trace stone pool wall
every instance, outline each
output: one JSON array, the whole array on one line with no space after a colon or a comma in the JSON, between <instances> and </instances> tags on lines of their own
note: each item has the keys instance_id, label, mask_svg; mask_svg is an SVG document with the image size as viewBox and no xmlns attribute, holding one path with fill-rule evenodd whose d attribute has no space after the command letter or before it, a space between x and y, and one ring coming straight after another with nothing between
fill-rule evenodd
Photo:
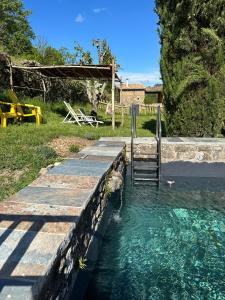
<instances>
[{"instance_id":1,"label":"stone pool wall","mask_svg":"<svg viewBox=\"0 0 225 300\"><path fill-rule=\"evenodd\" d=\"M162 163L165 163L175 161L207 162L225 162L225 139L221 138L191 138L175 137L173 138L162 138ZM135 138L135 147L136 153L143 157L144 157L150 153L156 152L156 142L155 138ZM126 148L127 158L130 159L130 138L111 137L109 138L102 138L101 141L122 141L126 143Z\"/></svg>"},{"instance_id":2,"label":"stone pool wall","mask_svg":"<svg viewBox=\"0 0 225 300\"><path fill-rule=\"evenodd\" d=\"M79 271L79 259L85 258L91 239L101 218L112 191L118 189L121 183L121 174L125 166L125 144L120 142L99 142L94 145L83 150L77 155L41 172L41 176L28 186L17 193L4 202L0 204L0 263L1 267L0 276L0 299L22 300L33 299L68 299Z\"/></svg>"},{"instance_id":3,"label":"stone pool wall","mask_svg":"<svg viewBox=\"0 0 225 300\"><path fill-rule=\"evenodd\" d=\"M39 294L38 299L48 300L51 299L69 299L72 290L79 270L79 265L78 260L81 258L85 258L91 240L101 219L108 202L113 193L110 186L115 185L111 180L113 175L118 174L118 178L122 174L125 166L125 152L118 156L111 167L101 179L96 189L90 198L87 205L83 211L75 227L69 233L58 250L57 257L55 262L51 269L50 274L47 274L44 286L42 288L42 292Z\"/></svg>"}]
</instances>

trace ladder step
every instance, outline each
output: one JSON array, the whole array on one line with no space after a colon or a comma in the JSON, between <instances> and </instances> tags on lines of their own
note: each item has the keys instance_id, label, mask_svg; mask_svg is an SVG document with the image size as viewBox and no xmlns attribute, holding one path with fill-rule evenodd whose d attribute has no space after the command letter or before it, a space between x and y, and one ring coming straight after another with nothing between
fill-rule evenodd
<instances>
[{"instance_id":1,"label":"ladder step","mask_svg":"<svg viewBox=\"0 0 225 300\"><path fill-rule=\"evenodd\" d=\"M158 169L144 170L140 170L136 169L135 171L134 169L134 174L146 176L150 175L148 176L152 176L158 173L157 172Z\"/></svg>"},{"instance_id":2,"label":"ladder step","mask_svg":"<svg viewBox=\"0 0 225 300\"><path fill-rule=\"evenodd\" d=\"M134 181L143 181L148 182L146 181L152 182L156 182L160 180L157 178L134 178Z\"/></svg>"},{"instance_id":3,"label":"ladder step","mask_svg":"<svg viewBox=\"0 0 225 300\"><path fill-rule=\"evenodd\" d=\"M157 170L159 166L157 165L159 164L155 164L156 163L152 164L147 164L149 165L145 164L134 164L133 169L142 170Z\"/></svg>"},{"instance_id":4,"label":"ladder step","mask_svg":"<svg viewBox=\"0 0 225 300\"><path fill-rule=\"evenodd\" d=\"M146 162L151 161L157 161L158 157L157 158L158 154L152 154L150 155L146 155L145 157L136 155L134 155L133 160L136 161L148 161Z\"/></svg>"},{"instance_id":5,"label":"ladder step","mask_svg":"<svg viewBox=\"0 0 225 300\"><path fill-rule=\"evenodd\" d=\"M134 173L134 178L147 178L148 179L153 178L153 179L157 178L157 174L155 173Z\"/></svg>"}]
</instances>

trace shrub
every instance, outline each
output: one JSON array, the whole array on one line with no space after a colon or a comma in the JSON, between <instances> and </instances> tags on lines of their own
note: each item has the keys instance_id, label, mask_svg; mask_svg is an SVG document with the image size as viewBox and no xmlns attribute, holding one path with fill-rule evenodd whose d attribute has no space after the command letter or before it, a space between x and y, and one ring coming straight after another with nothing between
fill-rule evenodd
<instances>
[{"instance_id":1,"label":"shrub","mask_svg":"<svg viewBox=\"0 0 225 300\"><path fill-rule=\"evenodd\" d=\"M42 145L37 147L37 151L38 157L39 155L42 160L47 160L54 159L58 156L54 149L50 147Z\"/></svg>"},{"instance_id":2,"label":"shrub","mask_svg":"<svg viewBox=\"0 0 225 300\"><path fill-rule=\"evenodd\" d=\"M90 133L86 133L82 136L86 139L89 140L95 140L96 138L96 136L94 134Z\"/></svg>"},{"instance_id":3,"label":"shrub","mask_svg":"<svg viewBox=\"0 0 225 300\"><path fill-rule=\"evenodd\" d=\"M71 144L69 148L70 152L77 153L81 150L80 149L78 145L74 144L72 144L72 146Z\"/></svg>"}]
</instances>

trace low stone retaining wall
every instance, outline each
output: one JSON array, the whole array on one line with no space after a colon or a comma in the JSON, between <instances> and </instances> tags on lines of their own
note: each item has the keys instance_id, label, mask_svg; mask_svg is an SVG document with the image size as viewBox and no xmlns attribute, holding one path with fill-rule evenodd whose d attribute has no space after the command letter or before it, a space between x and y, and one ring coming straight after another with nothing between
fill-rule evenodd
<instances>
[{"instance_id":1,"label":"low stone retaining wall","mask_svg":"<svg viewBox=\"0 0 225 300\"><path fill-rule=\"evenodd\" d=\"M125 165L124 143L118 142L99 142L95 145L81 151L75 158L68 159L54 167L43 172L40 177L31 184L4 202L0 204L0 231L1 235L0 258L1 269L0 274L0 299L22 300L31 299L68 299L71 292L80 267L84 260L90 241L97 227L112 191L117 189L121 183L121 174Z\"/></svg>"},{"instance_id":2,"label":"low stone retaining wall","mask_svg":"<svg viewBox=\"0 0 225 300\"><path fill-rule=\"evenodd\" d=\"M174 138L162 138L162 163L165 163L175 161L207 162L225 162L225 139L221 138L184 138L176 137ZM148 138L136 138L135 143L136 153L144 157L147 154L156 152L156 142L155 138ZM104 141L122 141L126 143L126 148L127 158L130 159L130 137L126 138L115 137L109 138L103 138L99 140Z\"/></svg>"}]
</instances>

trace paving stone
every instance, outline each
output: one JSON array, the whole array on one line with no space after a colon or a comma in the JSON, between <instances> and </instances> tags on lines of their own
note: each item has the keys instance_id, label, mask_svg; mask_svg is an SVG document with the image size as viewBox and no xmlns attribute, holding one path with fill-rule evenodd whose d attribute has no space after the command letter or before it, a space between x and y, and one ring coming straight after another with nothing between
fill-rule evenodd
<instances>
[{"instance_id":1,"label":"paving stone","mask_svg":"<svg viewBox=\"0 0 225 300\"><path fill-rule=\"evenodd\" d=\"M68 160L63 163L51 169L47 172L47 174L58 175L65 175L86 176L92 176L96 177L97 176L101 177L108 170L111 165L111 163L106 162L102 163L98 161L84 160Z\"/></svg>"},{"instance_id":2,"label":"paving stone","mask_svg":"<svg viewBox=\"0 0 225 300\"><path fill-rule=\"evenodd\" d=\"M21 202L16 202L6 201L0 204L0 228L22 230L30 230L32 224L32 231L36 231L61 234L68 232L73 224L77 222L79 218L81 212L81 208L69 207L64 206L40 205Z\"/></svg>"},{"instance_id":3,"label":"paving stone","mask_svg":"<svg viewBox=\"0 0 225 300\"><path fill-rule=\"evenodd\" d=\"M27 279L22 279L12 278L6 279L2 278L0 281L0 300L28 300L33 299L32 286L33 286L35 281L34 281Z\"/></svg>"},{"instance_id":4,"label":"paving stone","mask_svg":"<svg viewBox=\"0 0 225 300\"><path fill-rule=\"evenodd\" d=\"M125 143L124 142L116 141L99 141L92 146L97 147L124 147L125 145Z\"/></svg>"},{"instance_id":5,"label":"paving stone","mask_svg":"<svg viewBox=\"0 0 225 300\"><path fill-rule=\"evenodd\" d=\"M103 157L92 155L88 155L83 159L88 160L103 161L114 162L115 158L116 157L110 156L103 156L105 157L101 156Z\"/></svg>"},{"instance_id":6,"label":"paving stone","mask_svg":"<svg viewBox=\"0 0 225 300\"><path fill-rule=\"evenodd\" d=\"M86 202L89 198L93 190L70 189L53 188L39 187L32 187L28 186L17 193L11 197L10 196L10 201L22 202L31 203L41 204L58 205L63 206L82 207Z\"/></svg>"},{"instance_id":7,"label":"paving stone","mask_svg":"<svg viewBox=\"0 0 225 300\"><path fill-rule=\"evenodd\" d=\"M99 177L91 176L82 176L58 175L54 175L46 174L41 176L31 183L29 186L36 187L48 187L52 188L73 189L80 189L87 190L95 188L99 181Z\"/></svg>"},{"instance_id":8,"label":"paving stone","mask_svg":"<svg viewBox=\"0 0 225 300\"><path fill-rule=\"evenodd\" d=\"M94 168L99 167L97 168L102 169L109 168L111 166L112 162L103 161L95 160L90 160L86 161L85 159L71 159L69 160L65 160L62 164L58 165L61 166L75 167L80 168ZM58 166L55 167L56 169Z\"/></svg>"},{"instance_id":9,"label":"paving stone","mask_svg":"<svg viewBox=\"0 0 225 300\"><path fill-rule=\"evenodd\" d=\"M122 151L122 147L107 147L107 152L106 149L103 147L89 147L91 148L86 148L81 151L81 153L89 155L104 156L110 156L117 157L120 152Z\"/></svg>"},{"instance_id":10,"label":"paving stone","mask_svg":"<svg viewBox=\"0 0 225 300\"><path fill-rule=\"evenodd\" d=\"M0 275L0 282L1 278L5 278L13 276L32 276L37 277L44 276L49 265L52 260L56 254L58 248L64 239L64 235L60 234L52 234L30 231L22 231L14 230L0 229Z\"/></svg>"},{"instance_id":11,"label":"paving stone","mask_svg":"<svg viewBox=\"0 0 225 300\"><path fill-rule=\"evenodd\" d=\"M103 137L98 141L103 142L122 142L128 145L131 143L131 138L129 137ZM140 137L142 138L137 137L136 139L135 137L135 143L138 144L156 144L156 139L153 137Z\"/></svg>"}]
</instances>

